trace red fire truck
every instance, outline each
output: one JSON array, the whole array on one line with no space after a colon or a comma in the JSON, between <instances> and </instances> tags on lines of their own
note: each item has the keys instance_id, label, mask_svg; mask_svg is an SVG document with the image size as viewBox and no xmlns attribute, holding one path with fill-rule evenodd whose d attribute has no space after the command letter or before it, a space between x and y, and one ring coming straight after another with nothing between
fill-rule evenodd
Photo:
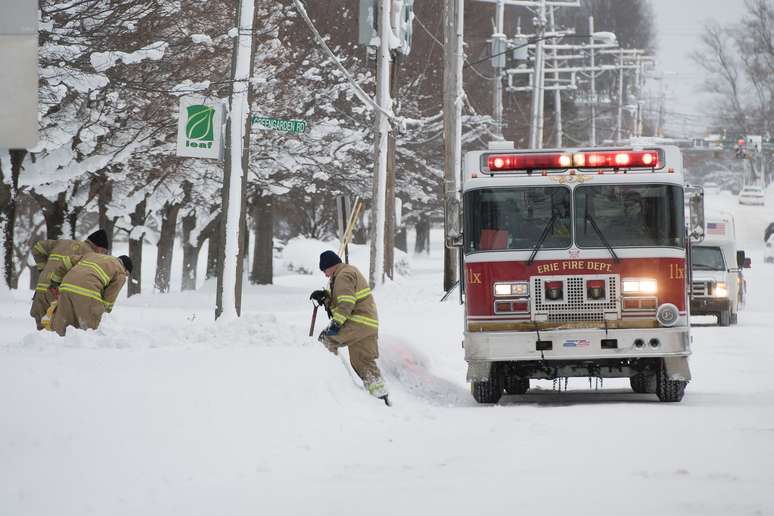
<instances>
[{"instance_id":1,"label":"red fire truck","mask_svg":"<svg viewBox=\"0 0 774 516\"><path fill-rule=\"evenodd\" d=\"M525 394L532 379L629 377L633 392L656 394L661 401L680 401L690 377L688 361L690 346L687 288L690 270L686 219L689 213L685 199L682 155L675 146L542 150L515 150L510 142L493 142L487 150L467 153L463 164L462 199L462 235L453 236L448 245L461 246L462 294L465 307L464 347L473 397L480 403L496 403L503 394ZM699 198L695 210L704 210Z\"/></svg>"}]
</instances>

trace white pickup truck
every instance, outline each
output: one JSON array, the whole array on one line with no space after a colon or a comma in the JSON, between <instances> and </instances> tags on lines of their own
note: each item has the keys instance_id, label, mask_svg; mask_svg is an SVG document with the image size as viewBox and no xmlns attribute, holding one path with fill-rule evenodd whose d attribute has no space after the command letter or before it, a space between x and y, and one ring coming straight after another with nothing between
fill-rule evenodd
<instances>
[{"instance_id":1,"label":"white pickup truck","mask_svg":"<svg viewBox=\"0 0 774 516\"><path fill-rule=\"evenodd\" d=\"M742 269L749 268L749 260L743 251L737 249L733 215L726 213L707 215L705 222L705 236L702 242L692 244L692 274L690 311L692 315L716 315L719 326L727 326L737 323L740 302L744 300L745 286Z\"/></svg>"}]
</instances>

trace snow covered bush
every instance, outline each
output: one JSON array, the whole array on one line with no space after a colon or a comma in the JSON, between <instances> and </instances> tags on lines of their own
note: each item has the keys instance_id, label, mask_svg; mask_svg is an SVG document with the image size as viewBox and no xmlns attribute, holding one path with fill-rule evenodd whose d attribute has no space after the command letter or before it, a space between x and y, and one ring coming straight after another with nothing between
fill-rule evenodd
<instances>
[{"instance_id":1,"label":"snow covered bush","mask_svg":"<svg viewBox=\"0 0 774 516\"><path fill-rule=\"evenodd\" d=\"M325 241L300 237L289 240L282 252L281 262L284 269L289 272L308 275L320 273L319 268L319 254L326 250L333 250L338 253L339 241ZM369 269L369 245L363 245L349 244L349 262L357 267L366 277ZM399 249L395 249L395 261L394 268L397 275L402 276L408 276L411 270L409 256Z\"/></svg>"}]
</instances>

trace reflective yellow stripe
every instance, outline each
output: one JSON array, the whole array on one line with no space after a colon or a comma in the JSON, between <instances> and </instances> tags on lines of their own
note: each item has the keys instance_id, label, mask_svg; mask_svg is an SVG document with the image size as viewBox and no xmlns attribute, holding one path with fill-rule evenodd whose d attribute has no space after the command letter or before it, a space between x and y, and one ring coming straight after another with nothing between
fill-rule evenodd
<instances>
[{"instance_id":1,"label":"reflective yellow stripe","mask_svg":"<svg viewBox=\"0 0 774 516\"><path fill-rule=\"evenodd\" d=\"M63 262L65 266L68 270L72 268L72 263L70 257L65 255L57 254L50 254L49 259L59 260Z\"/></svg>"},{"instance_id":2,"label":"reflective yellow stripe","mask_svg":"<svg viewBox=\"0 0 774 516\"><path fill-rule=\"evenodd\" d=\"M356 300L360 300L365 298L372 294L370 288L365 288L355 293L355 296Z\"/></svg>"},{"instance_id":3,"label":"reflective yellow stripe","mask_svg":"<svg viewBox=\"0 0 774 516\"><path fill-rule=\"evenodd\" d=\"M341 295L337 297L337 302L340 303L348 303L355 304L356 300L354 296L348 295Z\"/></svg>"},{"instance_id":4,"label":"reflective yellow stripe","mask_svg":"<svg viewBox=\"0 0 774 516\"><path fill-rule=\"evenodd\" d=\"M368 391L371 395L375 395L377 393L385 390L385 385L384 381L376 381L378 382L371 383L367 385L367 389Z\"/></svg>"},{"instance_id":5,"label":"reflective yellow stripe","mask_svg":"<svg viewBox=\"0 0 774 516\"><path fill-rule=\"evenodd\" d=\"M111 308L113 303L109 303L104 301L100 293L96 291L89 289L84 288L70 283L63 283L60 287L60 292L68 292L97 300L104 304L104 305Z\"/></svg>"},{"instance_id":6,"label":"reflective yellow stripe","mask_svg":"<svg viewBox=\"0 0 774 516\"><path fill-rule=\"evenodd\" d=\"M49 254L46 252L44 247L43 247L41 242L37 242L34 247L35 250L44 255L45 255Z\"/></svg>"},{"instance_id":7,"label":"reflective yellow stripe","mask_svg":"<svg viewBox=\"0 0 774 516\"><path fill-rule=\"evenodd\" d=\"M82 260L77 264L82 266L87 267L96 272L105 287L110 283L110 278L100 266L94 262L85 260Z\"/></svg>"},{"instance_id":8,"label":"reflective yellow stripe","mask_svg":"<svg viewBox=\"0 0 774 516\"><path fill-rule=\"evenodd\" d=\"M49 284L41 284L39 283L36 287L36 289L35 290L39 292L47 292L50 286Z\"/></svg>"},{"instance_id":9,"label":"reflective yellow stripe","mask_svg":"<svg viewBox=\"0 0 774 516\"><path fill-rule=\"evenodd\" d=\"M332 317L332 319L341 325L342 324L346 321L346 317L342 314L339 312L334 310Z\"/></svg>"},{"instance_id":10,"label":"reflective yellow stripe","mask_svg":"<svg viewBox=\"0 0 774 516\"><path fill-rule=\"evenodd\" d=\"M61 283L62 279L61 277L53 273L51 273L50 277L51 281L58 283Z\"/></svg>"},{"instance_id":11,"label":"reflective yellow stripe","mask_svg":"<svg viewBox=\"0 0 774 516\"><path fill-rule=\"evenodd\" d=\"M370 318L365 316L359 315L351 315L349 319L354 322L355 322L374 328L378 328L378 320Z\"/></svg>"}]
</instances>

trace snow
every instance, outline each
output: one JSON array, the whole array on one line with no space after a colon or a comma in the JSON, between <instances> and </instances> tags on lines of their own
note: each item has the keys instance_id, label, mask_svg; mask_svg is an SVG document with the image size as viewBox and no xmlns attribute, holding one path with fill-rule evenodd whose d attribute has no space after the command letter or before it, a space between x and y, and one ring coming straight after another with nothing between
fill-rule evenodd
<instances>
[{"instance_id":1,"label":"snow","mask_svg":"<svg viewBox=\"0 0 774 516\"><path fill-rule=\"evenodd\" d=\"M211 37L205 34L192 34L191 37L192 42L196 44L204 44L208 46L212 46L213 44Z\"/></svg>"},{"instance_id":2,"label":"snow","mask_svg":"<svg viewBox=\"0 0 774 516\"><path fill-rule=\"evenodd\" d=\"M569 392L553 392L550 382L536 382L527 396L506 396L497 406L477 406L468 393L461 340L461 310L454 297L441 304L442 233L433 230L431 255L411 256L411 274L381 287L376 294L380 317L380 360L395 406L388 409L353 382L341 362L309 337L310 291L327 283L321 272L302 276L279 269L273 286L245 286L243 317L226 325L213 323L214 281L193 292L143 295L120 300L98 331L75 331L63 339L35 331L28 314L29 291L0 291L0 514L78 516L86 514L137 515L287 514L386 515L552 514L701 515L773 514L774 510L774 381L773 312L769 293L774 285L774 266L761 263L763 229L774 217L774 198L766 208L738 206L734 197L723 194L706 198L708 206L734 213L741 246L751 255L749 302L736 327L720 328L701 320L693 329L692 381L681 404L659 403L653 395L632 394L625 380L607 380L600 392L589 388L585 380L570 380ZM286 259L319 252L309 244L286 248ZM147 253L143 265L152 271L154 255ZM325 316L318 313L317 332L325 325ZM364 263L365 254L353 253L356 264Z\"/></svg>"},{"instance_id":3,"label":"snow","mask_svg":"<svg viewBox=\"0 0 774 516\"><path fill-rule=\"evenodd\" d=\"M99 72L103 72L113 67L119 62L126 64L131 64L138 63L146 59L157 61L163 58L165 52L168 46L167 42L160 41L151 44L136 51L128 53L120 51L104 52L95 52L90 55L90 61L95 70Z\"/></svg>"},{"instance_id":4,"label":"snow","mask_svg":"<svg viewBox=\"0 0 774 516\"><path fill-rule=\"evenodd\" d=\"M198 82L194 82L188 79L176 85L171 90L174 95L182 95L200 91L207 90L210 86L211 82L207 80Z\"/></svg>"}]
</instances>

